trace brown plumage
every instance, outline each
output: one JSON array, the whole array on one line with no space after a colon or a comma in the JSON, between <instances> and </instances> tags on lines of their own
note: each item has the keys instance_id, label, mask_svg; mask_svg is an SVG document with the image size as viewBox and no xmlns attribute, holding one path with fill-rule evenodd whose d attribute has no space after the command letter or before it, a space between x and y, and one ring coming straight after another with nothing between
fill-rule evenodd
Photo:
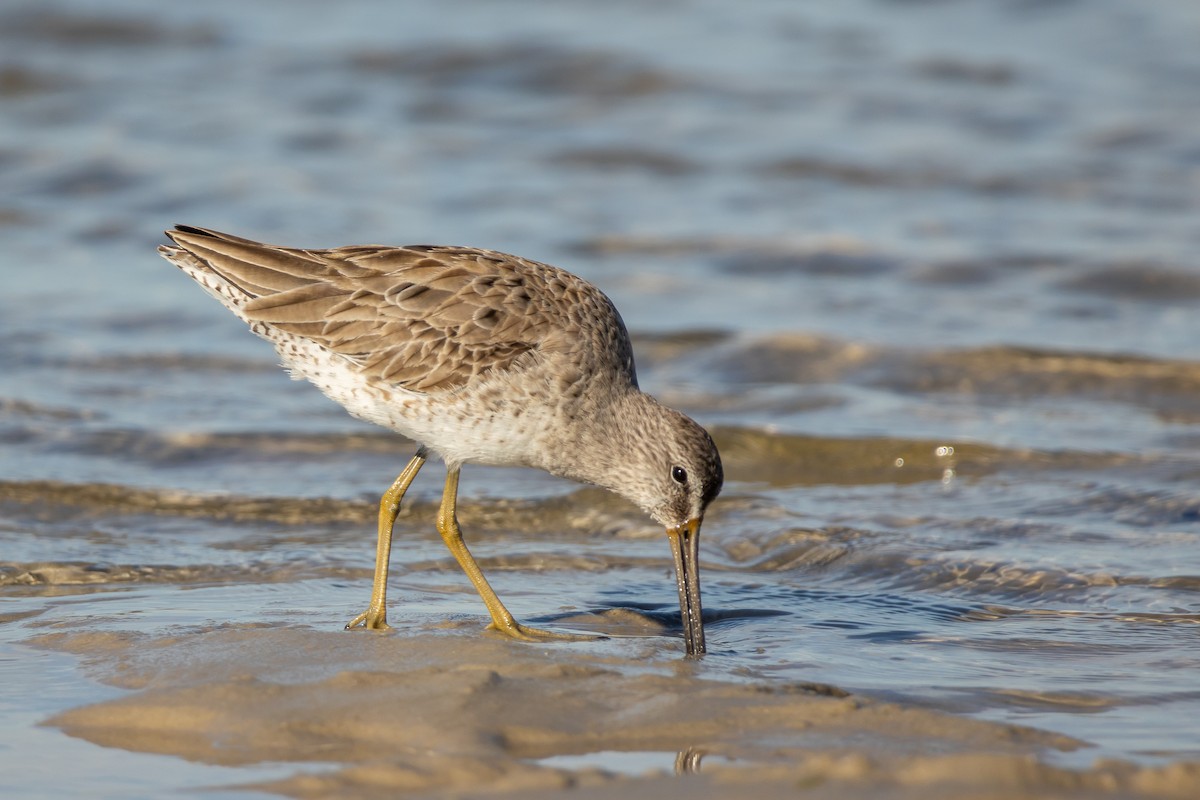
<instances>
[{"instance_id":1,"label":"brown plumage","mask_svg":"<svg viewBox=\"0 0 1200 800\"><path fill-rule=\"evenodd\" d=\"M630 499L667 527L674 546L688 653L704 652L696 548L701 517L722 486L722 464L710 436L689 418L658 403L638 389L631 344L623 322L610 300L590 283L556 267L492 251L462 247L370 245L311 250L270 245L201 228L180 226L166 234L177 244L159 251L274 345L293 375L307 378L356 416L398 431L423 444L381 503L376 579L371 606L350 624L386 628L385 588L391 529L400 499L432 448L446 460L448 474L438 529L483 598L497 628L519 639L560 636L519 626L495 596L462 542L454 512L460 466L468 462L533 466L561 476L602 485Z\"/></svg>"},{"instance_id":2,"label":"brown plumage","mask_svg":"<svg viewBox=\"0 0 1200 800\"><path fill-rule=\"evenodd\" d=\"M632 353L624 326L610 300L589 284L564 270L502 253L462 247L364 245L315 250L269 246L227 234L181 226L167 235L247 296L240 308L245 318L312 341L357 363L368 380L425 393L458 389L491 370L507 370L532 351L572 351L579 343L570 337L571 327L587 319L599 324L598 336L607 347L594 348L591 355L611 359L610 368L626 373L631 384L637 386Z\"/></svg>"}]
</instances>

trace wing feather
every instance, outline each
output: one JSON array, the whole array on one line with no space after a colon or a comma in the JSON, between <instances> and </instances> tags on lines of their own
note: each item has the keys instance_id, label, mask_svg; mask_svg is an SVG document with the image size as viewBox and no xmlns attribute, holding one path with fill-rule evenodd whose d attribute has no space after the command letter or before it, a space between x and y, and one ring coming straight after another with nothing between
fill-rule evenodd
<instances>
[{"instance_id":1,"label":"wing feather","mask_svg":"<svg viewBox=\"0 0 1200 800\"><path fill-rule=\"evenodd\" d=\"M607 298L584 281L554 267L491 251L455 247L362 245L324 250L302 250L263 244L205 229L181 226L167 235L205 266L247 296L239 309L246 318L311 340L354 361L369 379L421 392L453 391L490 372L521 367L523 356L542 349L569 350L582 344L563 333L563 324L584 315L604 329L592 332L593 338L618 341L618 349L601 348L620 362L614 366L632 373L632 358L623 324Z\"/></svg>"}]
</instances>

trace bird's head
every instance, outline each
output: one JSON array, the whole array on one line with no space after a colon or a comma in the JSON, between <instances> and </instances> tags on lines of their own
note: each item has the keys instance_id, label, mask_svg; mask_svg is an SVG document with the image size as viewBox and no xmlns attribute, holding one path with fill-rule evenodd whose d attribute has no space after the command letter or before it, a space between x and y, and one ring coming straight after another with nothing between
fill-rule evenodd
<instances>
[{"instance_id":1,"label":"bird's head","mask_svg":"<svg viewBox=\"0 0 1200 800\"><path fill-rule=\"evenodd\" d=\"M625 422L639 430L623 444L634 451L625 454L624 463L635 474L627 476L616 490L640 506L655 520L665 527L673 551L687 655L696 656L705 653L698 560L698 536L706 509L719 493L723 484L723 468L716 445L707 431L685 415L654 403L653 412Z\"/></svg>"}]
</instances>

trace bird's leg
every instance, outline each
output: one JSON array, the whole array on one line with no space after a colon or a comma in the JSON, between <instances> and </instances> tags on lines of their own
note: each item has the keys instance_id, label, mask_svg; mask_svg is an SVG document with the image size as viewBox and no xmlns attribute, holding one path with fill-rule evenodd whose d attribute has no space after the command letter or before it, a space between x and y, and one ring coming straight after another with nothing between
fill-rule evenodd
<instances>
[{"instance_id":1,"label":"bird's leg","mask_svg":"<svg viewBox=\"0 0 1200 800\"><path fill-rule=\"evenodd\" d=\"M361 626L368 629L386 629L390 627L386 620L386 591L389 566L392 530L404 495L427 458L428 452L425 447L420 447L415 455L381 498L378 519L378 538L373 588L370 602L367 610L350 621L345 627L349 629Z\"/></svg>"},{"instance_id":2,"label":"bird's leg","mask_svg":"<svg viewBox=\"0 0 1200 800\"><path fill-rule=\"evenodd\" d=\"M437 528L445 543L483 600L492 618L490 627L516 639L528 641L555 640L590 640L603 637L550 632L519 624L497 596L465 544L456 514L458 483L460 470L456 467L448 470L442 501L437 520Z\"/></svg>"}]
</instances>

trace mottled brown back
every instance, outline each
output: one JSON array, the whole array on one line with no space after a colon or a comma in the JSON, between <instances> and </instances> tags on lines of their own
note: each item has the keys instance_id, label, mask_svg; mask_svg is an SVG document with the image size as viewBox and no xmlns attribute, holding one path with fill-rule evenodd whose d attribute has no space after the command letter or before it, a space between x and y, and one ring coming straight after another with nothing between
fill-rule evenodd
<instances>
[{"instance_id":1,"label":"mottled brown back","mask_svg":"<svg viewBox=\"0 0 1200 800\"><path fill-rule=\"evenodd\" d=\"M325 250L307 250L267 245L209 230L182 226L167 235L208 269L247 295L239 310L246 318L307 339L354 361L371 380L422 392L453 391L492 371L520 368L520 364L557 353L569 353L581 367L599 369L636 386L632 352L624 325L609 299L591 284L561 269L494 251L458 247L362 245Z\"/></svg>"}]
</instances>

